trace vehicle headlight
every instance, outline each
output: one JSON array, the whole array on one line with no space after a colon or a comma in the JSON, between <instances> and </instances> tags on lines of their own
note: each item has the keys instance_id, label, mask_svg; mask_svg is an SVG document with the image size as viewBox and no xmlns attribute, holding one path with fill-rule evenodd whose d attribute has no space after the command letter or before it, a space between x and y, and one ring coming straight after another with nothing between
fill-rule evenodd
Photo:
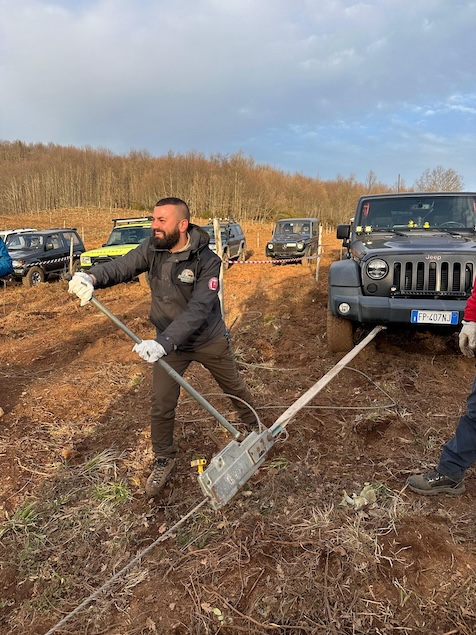
<instances>
[{"instance_id":1,"label":"vehicle headlight","mask_svg":"<svg viewBox=\"0 0 476 635\"><path fill-rule=\"evenodd\" d=\"M301 251L302 250L304 249L305 245L306 244L302 242L298 242L297 245L297 250Z\"/></svg>"},{"instance_id":2,"label":"vehicle headlight","mask_svg":"<svg viewBox=\"0 0 476 635\"><path fill-rule=\"evenodd\" d=\"M377 258L370 261L367 265L367 274L371 279L376 280L380 280L384 278L387 274L389 270L389 267L386 261Z\"/></svg>"},{"instance_id":3,"label":"vehicle headlight","mask_svg":"<svg viewBox=\"0 0 476 635\"><path fill-rule=\"evenodd\" d=\"M14 268L18 268L23 266L25 263L25 261L23 260L12 260L12 265Z\"/></svg>"},{"instance_id":4,"label":"vehicle headlight","mask_svg":"<svg viewBox=\"0 0 476 635\"><path fill-rule=\"evenodd\" d=\"M267 247L269 250L273 250L274 248L274 247L273 243L268 243Z\"/></svg>"},{"instance_id":5,"label":"vehicle headlight","mask_svg":"<svg viewBox=\"0 0 476 635\"><path fill-rule=\"evenodd\" d=\"M87 256L82 256L81 254L80 259L81 266L82 265L91 265L91 257Z\"/></svg>"}]
</instances>

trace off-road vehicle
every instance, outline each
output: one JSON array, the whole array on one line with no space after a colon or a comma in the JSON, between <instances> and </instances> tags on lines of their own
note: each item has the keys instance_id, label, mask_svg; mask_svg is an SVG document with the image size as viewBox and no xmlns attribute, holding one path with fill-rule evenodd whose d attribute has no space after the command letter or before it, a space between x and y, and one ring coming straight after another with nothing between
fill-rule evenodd
<instances>
[{"instance_id":1,"label":"off-road vehicle","mask_svg":"<svg viewBox=\"0 0 476 635\"><path fill-rule=\"evenodd\" d=\"M356 327L379 324L400 326L404 329L430 329L437 326L449 332L458 330L467 300L471 293L476 272L476 193L441 192L437 193L400 193L364 196L359 199L355 215L351 223L337 226L337 237L343 241L344 257L330 266L327 335L329 349L334 352L350 350L353 346Z\"/></svg>"},{"instance_id":2,"label":"off-road vehicle","mask_svg":"<svg viewBox=\"0 0 476 635\"><path fill-rule=\"evenodd\" d=\"M315 255L318 253L319 233L319 222L317 218L286 218L276 222L271 240L266 244L266 256L277 261L282 260L293 260L296 262L302 262L303 257Z\"/></svg>"},{"instance_id":3,"label":"off-road vehicle","mask_svg":"<svg viewBox=\"0 0 476 635\"><path fill-rule=\"evenodd\" d=\"M229 260L237 260L244 261L246 258L246 239L242 228L239 223L232 219L219 219L221 239L223 254L223 266L227 269ZM209 247L216 253L217 249L213 222L211 218L208 224L201 227L209 234L210 238Z\"/></svg>"},{"instance_id":4,"label":"off-road vehicle","mask_svg":"<svg viewBox=\"0 0 476 635\"><path fill-rule=\"evenodd\" d=\"M38 231L37 230L36 228L19 228L15 229L9 229L1 230L0 233L0 237L4 242L7 246L13 236L18 233L22 233L34 231Z\"/></svg>"},{"instance_id":5,"label":"off-road vehicle","mask_svg":"<svg viewBox=\"0 0 476 635\"><path fill-rule=\"evenodd\" d=\"M7 246L13 262L13 271L11 278L30 287L43 282L51 275L60 275L67 272L73 273L79 269L80 256L86 249L77 231L73 228L54 229L20 232L10 236Z\"/></svg>"},{"instance_id":6,"label":"off-road vehicle","mask_svg":"<svg viewBox=\"0 0 476 635\"><path fill-rule=\"evenodd\" d=\"M107 242L99 248L87 251L81 255L81 269L87 272L90 267L109 261L124 255L136 247L152 235L151 227L152 221L151 217L147 217L121 218L113 219L113 228Z\"/></svg>"}]
</instances>

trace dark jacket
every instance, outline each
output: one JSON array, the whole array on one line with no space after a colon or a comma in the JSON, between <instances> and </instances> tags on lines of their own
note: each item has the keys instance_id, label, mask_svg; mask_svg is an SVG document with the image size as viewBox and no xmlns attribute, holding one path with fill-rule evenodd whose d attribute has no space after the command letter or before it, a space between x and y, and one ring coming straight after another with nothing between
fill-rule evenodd
<instances>
[{"instance_id":1,"label":"dark jacket","mask_svg":"<svg viewBox=\"0 0 476 635\"><path fill-rule=\"evenodd\" d=\"M148 239L125 255L110 262L92 267L89 271L96 279L96 288L102 288L128 281L144 272L148 272L151 291L151 304L150 319L157 329L157 340L168 353L176 349L187 351L199 349L204 347L225 335L226 328L222 318L218 292L218 283L221 260L208 246L209 238L207 233L196 225L189 224L189 233L191 240L191 247L184 252L172 253L167 250L154 249L152 239Z\"/></svg>"},{"instance_id":2,"label":"dark jacket","mask_svg":"<svg viewBox=\"0 0 476 635\"><path fill-rule=\"evenodd\" d=\"M13 272L12 261L11 257L3 240L0 237L0 277L5 276Z\"/></svg>"}]
</instances>

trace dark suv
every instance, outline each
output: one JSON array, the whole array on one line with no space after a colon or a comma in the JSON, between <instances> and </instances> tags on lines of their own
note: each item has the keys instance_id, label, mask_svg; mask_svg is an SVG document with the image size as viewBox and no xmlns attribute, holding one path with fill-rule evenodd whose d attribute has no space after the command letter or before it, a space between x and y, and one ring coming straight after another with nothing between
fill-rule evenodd
<instances>
[{"instance_id":1,"label":"dark suv","mask_svg":"<svg viewBox=\"0 0 476 635\"><path fill-rule=\"evenodd\" d=\"M244 261L246 258L246 239L243 231L239 223L231 219L219 219L220 230L223 253L223 265L226 269L230 260L237 260ZM210 238L209 247L216 253L216 244L214 228L211 218L208 224L201 227L209 234Z\"/></svg>"},{"instance_id":2,"label":"dark suv","mask_svg":"<svg viewBox=\"0 0 476 635\"><path fill-rule=\"evenodd\" d=\"M343 259L330 266L327 337L330 350L334 352L350 350L354 344L354 330L357 325L393 324L408 327L443 327L448 332L458 330L466 302L471 293L476 272L476 193L441 192L371 195L360 197L352 224L337 226L337 237L342 240L346 251Z\"/></svg>"},{"instance_id":3,"label":"dark suv","mask_svg":"<svg viewBox=\"0 0 476 635\"><path fill-rule=\"evenodd\" d=\"M290 260L296 262L302 262L302 257L315 255L318 253L319 241L319 222L317 218L288 218L277 221L275 226L271 240L266 244L266 256L276 260Z\"/></svg>"},{"instance_id":4,"label":"dark suv","mask_svg":"<svg viewBox=\"0 0 476 635\"><path fill-rule=\"evenodd\" d=\"M28 287L44 282L51 274L73 273L79 269L80 263L80 256L86 249L77 231L73 228L66 229L62 228L18 233L10 237L8 244L8 250L13 260L13 273L11 277L17 281L21 281Z\"/></svg>"}]
</instances>

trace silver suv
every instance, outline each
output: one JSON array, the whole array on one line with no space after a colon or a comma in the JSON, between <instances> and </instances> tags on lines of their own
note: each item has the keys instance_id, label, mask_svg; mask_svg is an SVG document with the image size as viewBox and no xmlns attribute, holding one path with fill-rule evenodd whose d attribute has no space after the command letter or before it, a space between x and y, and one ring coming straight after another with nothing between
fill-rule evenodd
<instances>
[{"instance_id":1,"label":"silver suv","mask_svg":"<svg viewBox=\"0 0 476 635\"><path fill-rule=\"evenodd\" d=\"M230 260L235 260L244 261L246 258L246 239L243 231L240 225L232 219L219 219L220 225L220 230L223 253L223 267L227 268ZM216 244L213 220L209 219L209 224L201 227L210 235L210 241L209 246L216 254Z\"/></svg>"}]
</instances>

